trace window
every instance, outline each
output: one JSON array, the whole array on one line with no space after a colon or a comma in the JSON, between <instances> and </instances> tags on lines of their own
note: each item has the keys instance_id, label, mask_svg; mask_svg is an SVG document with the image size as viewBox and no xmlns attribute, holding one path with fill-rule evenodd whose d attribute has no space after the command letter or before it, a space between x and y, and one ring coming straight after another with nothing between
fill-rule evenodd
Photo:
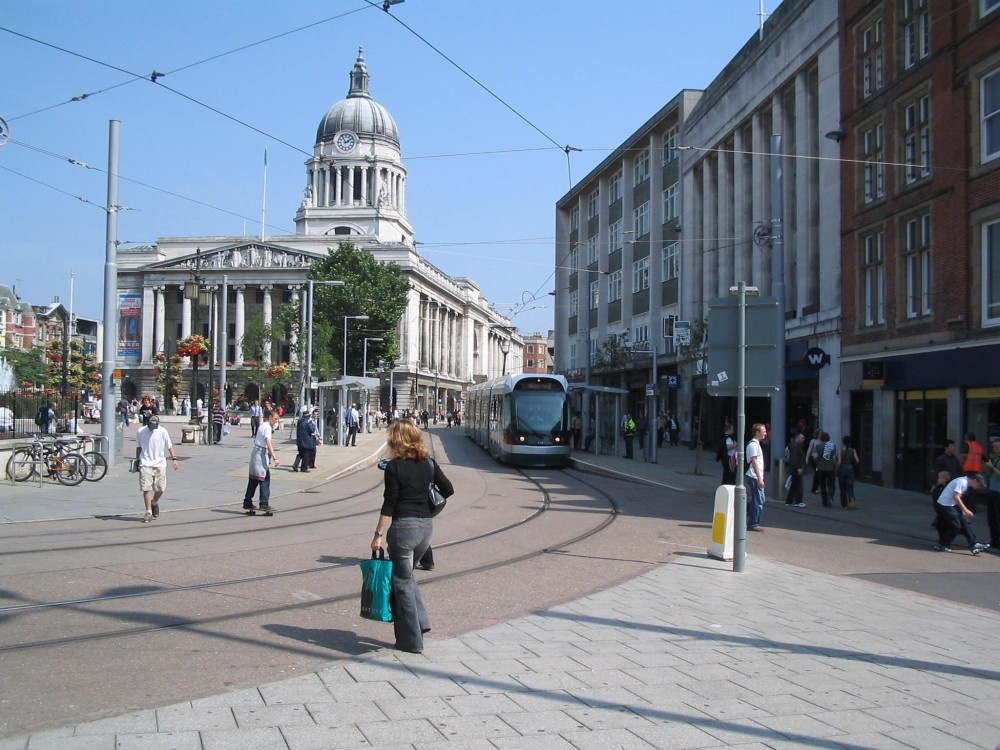
<instances>
[{"instance_id":1,"label":"window","mask_svg":"<svg viewBox=\"0 0 1000 750\"><path fill-rule=\"evenodd\" d=\"M599 246L598 235L594 235L588 238L588 244L587 248L588 252L588 265L592 265L598 262L599 256Z\"/></svg>"},{"instance_id":2,"label":"window","mask_svg":"<svg viewBox=\"0 0 1000 750\"><path fill-rule=\"evenodd\" d=\"M678 129L675 125L664 134L662 160L664 164L674 161L678 156L677 146L678 134Z\"/></svg>"},{"instance_id":3,"label":"window","mask_svg":"<svg viewBox=\"0 0 1000 750\"><path fill-rule=\"evenodd\" d=\"M599 202L600 194L599 189L596 189L590 193L588 200L588 218L592 218L598 216L599 210Z\"/></svg>"},{"instance_id":4,"label":"window","mask_svg":"<svg viewBox=\"0 0 1000 750\"><path fill-rule=\"evenodd\" d=\"M860 28L857 48L859 61L860 83L862 98L867 98L884 86L884 72L882 18L877 18L871 23Z\"/></svg>"},{"instance_id":5,"label":"window","mask_svg":"<svg viewBox=\"0 0 1000 750\"><path fill-rule=\"evenodd\" d=\"M623 274L621 269L613 272L609 275L608 290L608 303L613 302L621 299L622 295L622 288Z\"/></svg>"},{"instance_id":6,"label":"window","mask_svg":"<svg viewBox=\"0 0 1000 750\"><path fill-rule=\"evenodd\" d=\"M650 230L649 202L647 201L633 211L633 215L634 237L637 238L649 234Z\"/></svg>"},{"instance_id":7,"label":"window","mask_svg":"<svg viewBox=\"0 0 1000 750\"><path fill-rule=\"evenodd\" d=\"M569 317L576 317L579 313L579 290L574 290L569 292L568 298L569 312Z\"/></svg>"},{"instance_id":8,"label":"window","mask_svg":"<svg viewBox=\"0 0 1000 750\"><path fill-rule=\"evenodd\" d=\"M578 205L574 205L570 211L570 231L574 231L579 229L580 221L580 211Z\"/></svg>"},{"instance_id":9,"label":"window","mask_svg":"<svg viewBox=\"0 0 1000 750\"><path fill-rule=\"evenodd\" d=\"M925 95L905 107L902 120L905 170L905 183L910 184L930 175L930 152L929 97Z\"/></svg>"},{"instance_id":10,"label":"window","mask_svg":"<svg viewBox=\"0 0 1000 750\"><path fill-rule=\"evenodd\" d=\"M580 270L579 265L579 244L574 243L567 258L567 269L570 274L576 273Z\"/></svg>"},{"instance_id":11,"label":"window","mask_svg":"<svg viewBox=\"0 0 1000 750\"><path fill-rule=\"evenodd\" d=\"M679 243L673 243L663 248L661 276L662 280L667 281L680 277L680 266Z\"/></svg>"},{"instance_id":12,"label":"window","mask_svg":"<svg viewBox=\"0 0 1000 750\"><path fill-rule=\"evenodd\" d=\"M622 250L623 244L623 223L621 218L610 225L609 230L609 254Z\"/></svg>"},{"instance_id":13,"label":"window","mask_svg":"<svg viewBox=\"0 0 1000 750\"><path fill-rule=\"evenodd\" d=\"M609 205L621 199L623 194L623 174L621 168L615 172L610 181L609 188Z\"/></svg>"},{"instance_id":14,"label":"window","mask_svg":"<svg viewBox=\"0 0 1000 750\"><path fill-rule=\"evenodd\" d=\"M649 258L648 256L636 261L632 263L632 292L636 293L649 288Z\"/></svg>"},{"instance_id":15,"label":"window","mask_svg":"<svg viewBox=\"0 0 1000 750\"><path fill-rule=\"evenodd\" d=\"M599 282L596 280L589 282L589 309L594 310L598 309L599 303Z\"/></svg>"},{"instance_id":16,"label":"window","mask_svg":"<svg viewBox=\"0 0 1000 750\"><path fill-rule=\"evenodd\" d=\"M674 183L663 190L663 219L664 223L676 218L678 215L678 183Z\"/></svg>"},{"instance_id":17,"label":"window","mask_svg":"<svg viewBox=\"0 0 1000 750\"><path fill-rule=\"evenodd\" d=\"M872 326L884 324L884 281L884 232L878 232L863 238L863 285L864 295L863 306L866 326Z\"/></svg>"},{"instance_id":18,"label":"window","mask_svg":"<svg viewBox=\"0 0 1000 750\"><path fill-rule=\"evenodd\" d=\"M984 324L1000 325L1000 220L983 226L983 298Z\"/></svg>"},{"instance_id":19,"label":"window","mask_svg":"<svg viewBox=\"0 0 1000 750\"><path fill-rule=\"evenodd\" d=\"M981 97L983 158L984 162L1000 157L1000 69L982 79L982 93Z\"/></svg>"},{"instance_id":20,"label":"window","mask_svg":"<svg viewBox=\"0 0 1000 750\"><path fill-rule=\"evenodd\" d=\"M649 148L643 150L636 156L634 164L634 177L633 184L638 185L649 178L650 174L650 159Z\"/></svg>"},{"instance_id":21,"label":"window","mask_svg":"<svg viewBox=\"0 0 1000 750\"><path fill-rule=\"evenodd\" d=\"M632 341L635 349L642 350L648 350L648 346L644 346L644 344L648 344L649 338L649 324L643 324L633 327L632 332Z\"/></svg>"},{"instance_id":22,"label":"window","mask_svg":"<svg viewBox=\"0 0 1000 750\"><path fill-rule=\"evenodd\" d=\"M534 368L534 360L532 359L528 359L527 362L527 368Z\"/></svg>"},{"instance_id":23,"label":"window","mask_svg":"<svg viewBox=\"0 0 1000 750\"><path fill-rule=\"evenodd\" d=\"M981 0L981 17L986 15L999 8L1000 8L1000 0Z\"/></svg>"},{"instance_id":24,"label":"window","mask_svg":"<svg viewBox=\"0 0 1000 750\"><path fill-rule=\"evenodd\" d=\"M529 344L527 347L527 351L529 354L533 354L534 352L534 346Z\"/></svg>"},{"instance_id":25,"label":"window","mask_svg":"<svg viewBox=\"0 0 1000 750\"><path fill-rule=\"evenodd\" d=\"M569 365L570 369L577 369L577 347L575 342L569 344Z\"/></svg>"},{"instance_id":26,"label":"window","mask_svg":"<svg viewBox=\"0 0 1000 750\"><path fill-rule=\"evenodd\" d=\"M864 203L869 203L884 196L884 126L880 123L870 129L863 131L861 141L862 152L861 157L864 162L863 173Z\"/></svg>"},{"instance_id":27,"label":"window","mask_svg":"<svg viewBox=\"0 0 1000 750\"><path fill-rule=\"evenodd\" d=\"M906 221L904 229L904 263L906 271L906 283L907 303L906 314L909 319L929 315L931 311L930 298L931 288L930 284L931 262L931 231L930 214L926 213L918 217Z\"/></svg>"},{"instance_id":28,"label":"window","mask_svg":"<svg viewBox=\"0 0 1000 750\"><path fill-rule=\"evenodd\" d=\"M920 60L928 56L930 51L929 28L929 17L927 7L927 0L903 0L903 40L902 47L904 68L909 68L913 66Z\"/></svg>"}]
</instances>

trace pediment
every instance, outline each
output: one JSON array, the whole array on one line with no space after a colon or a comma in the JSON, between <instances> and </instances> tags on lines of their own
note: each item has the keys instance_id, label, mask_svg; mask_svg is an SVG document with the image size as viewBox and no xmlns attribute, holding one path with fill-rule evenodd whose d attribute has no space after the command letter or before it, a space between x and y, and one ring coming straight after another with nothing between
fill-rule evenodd
<instances>
[{"instance_id":1,"label":"pediment","mask_svg":"<svg viewBox=\"0 0 1000 750\"><path fill-rule=\"evenodd\" d=\"M257 242L246 242L203 251L199 254L191 254L146 266L148 270L176 270L195 271L197 267L203 270L278 269L307 269L320 258L316 255L273 244Z\"/></svg>"}]
</instances>

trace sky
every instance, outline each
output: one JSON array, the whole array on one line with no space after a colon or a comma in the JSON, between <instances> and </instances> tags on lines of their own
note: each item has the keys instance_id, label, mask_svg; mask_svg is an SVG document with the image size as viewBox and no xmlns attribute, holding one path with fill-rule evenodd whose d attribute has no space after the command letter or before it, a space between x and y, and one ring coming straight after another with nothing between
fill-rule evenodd
<instances>
[{"instance_id":1,"label":"sky","mask_svg":"<svg viewBox=\"0 0 1000 750\"><path fill-rule=\"evenodd\" d=\"M304 162L313 152L317 126L327 110L346 96L358 48L363 47L373 98L388 109L398 125L407 180L407 211L422 256L448 274L472 278L493 306L527 334L553 328L555 202L682 89L706 87L759 28L760 0L406 0L383 12L380 0L197 0L152 3L129 0L3 0L0 18L0 112L10 139L0 149L0 283L15 287L22 299L38 306L59 298L78 315L101 319L103 309L109 120L121 121L118 242L151 245L160 237L259 235L264 197L264 155L267 151L266 235L291 234L306 183Z\"/></svg>"}]
</instances>

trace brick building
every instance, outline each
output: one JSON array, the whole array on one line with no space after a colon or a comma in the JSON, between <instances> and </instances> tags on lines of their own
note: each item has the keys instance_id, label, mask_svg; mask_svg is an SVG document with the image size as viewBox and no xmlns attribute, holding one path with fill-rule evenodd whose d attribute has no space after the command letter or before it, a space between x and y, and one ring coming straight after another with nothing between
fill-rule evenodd
<instances>
[{"instance_id":1,"label":"brick building","mask_svg":"<svg viewBox=\"0 0 1000 750\"><path fill-rule=\"evenodd\" d=\"M861 471L884 484L914 490L926 489L930 469L946 437L960 441L966 432L974 432L981 442L1000 433L1000 43L1000 0L973 0L955 3L939 0L840 0L841 128L834 134L840 141L843 312L841 362L841 420L860 445L871 446Z\"/></svg>"}]
</instances>

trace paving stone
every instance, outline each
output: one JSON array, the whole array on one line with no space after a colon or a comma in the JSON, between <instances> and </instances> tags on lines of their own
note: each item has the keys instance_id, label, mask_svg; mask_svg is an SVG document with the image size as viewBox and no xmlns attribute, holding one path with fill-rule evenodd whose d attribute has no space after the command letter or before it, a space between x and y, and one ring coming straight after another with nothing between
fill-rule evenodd
<instances>
[{"instance_id":1,"label":"paving stone","mask_svg":"<svg viewBox=\"0 0 1000 750\"><path fill-rule=\"evenodd\" d=\"M75 725L74 736L97 734L116 734L155 733L157 729L156 711L145 711L133 712L116 717L112 717Z\"/></svg>"},{"instance_id":2,"label":"paving stone","mask_svg":"<svg viewBox=\"0 0 1000 750\"><path fill-rule=\"evenodd\" d=\"M279 704L266 706L240 706L233 709L234 716L240 729L268 727L307 726L315 726L316 723L304 704Z\"/></svg>"},{"instance_id":3,"label":"paving stone","mask_svg":"<svg viewBox=\"0 0 1000 750\"><path fill-rule=\"evenodd\" d=\"M157 725L160 732L170 732L225 729L238 729L232 709L223 706L215 707L182 707L178 706L157 710Z\"/></svg>"},{"instance_id":4,"label":"paving stone","mask_svg":"<svg viewBox=\"0 0 1000 750\"><path fill-rule=\"evenodd\" d=\"M521 734L528 736L539 734L556 734L587 729L585 725L565 712L552 710L553 711L537 711L507 714L503 714L499 717Z\"/></svg>"},{"instance_id":5,"label":"paving stone","mask_svg":"<svg viewBox=\"0 0 1000 750\"><path fill-rule=\"evenodd\" d=\"M187 732L170 732L155 734L118 734L116 738L115 750L202 750L202 745L200 732L189 731Z\"/></svg>"},{"instance_id":6,"label":"paving stone","mask_svg":"<svg viewBox=\"0 0 1000 750\"><path fill-rule=\"evenodd\" d=\"M202 732L202 743L204 750L288 750L288 746L279 728L260 728L236 730L211 730Z\"/></svg>"}]
</instances>

